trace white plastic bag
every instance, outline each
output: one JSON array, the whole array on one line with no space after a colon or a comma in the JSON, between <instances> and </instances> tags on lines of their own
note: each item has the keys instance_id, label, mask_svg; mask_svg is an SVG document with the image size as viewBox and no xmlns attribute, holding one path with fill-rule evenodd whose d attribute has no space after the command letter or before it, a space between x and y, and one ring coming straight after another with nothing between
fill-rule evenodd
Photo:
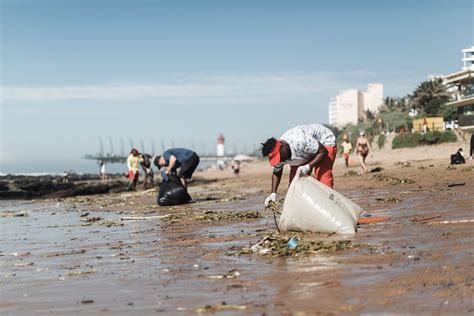
<instances>
[{"instance_id":1,"label":"white plastic bag","mask_svg":"<svg viewBox=\"0 0 474 316\"><path fill-rule=\"evenodd\" d=\"M323 232L327 233L334 232L344 234L355 234L356 230L357 221L362 212L362 208L341 194L321 183L312 177L308 176L298 176L297 174L291 183L284 202L283 209L279 222L279 226L280 230Z\"/></svg>"}]
</instances>

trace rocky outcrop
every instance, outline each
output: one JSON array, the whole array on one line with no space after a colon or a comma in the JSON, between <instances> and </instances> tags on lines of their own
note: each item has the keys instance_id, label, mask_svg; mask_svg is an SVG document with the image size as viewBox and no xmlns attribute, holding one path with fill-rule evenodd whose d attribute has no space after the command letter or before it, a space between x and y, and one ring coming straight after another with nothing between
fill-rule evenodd
<instances>
[{"instance_id":1,"label":"rocky outcrop","mask_svg":"<svg viewBox=\"0 0 474 316\"><path fill-rule=\"evenodd\" d=\"M73 174L69 175L68 182L63 182L62 176L20 176L8 175L0 177L0 199L19 199L42 198L56 198L83 195L101 194L111 192L117 192L124 191L126 187L126 182L118 176L106 182L101 182L97 175L79 175Z\"/></svg>"}]
</instances>

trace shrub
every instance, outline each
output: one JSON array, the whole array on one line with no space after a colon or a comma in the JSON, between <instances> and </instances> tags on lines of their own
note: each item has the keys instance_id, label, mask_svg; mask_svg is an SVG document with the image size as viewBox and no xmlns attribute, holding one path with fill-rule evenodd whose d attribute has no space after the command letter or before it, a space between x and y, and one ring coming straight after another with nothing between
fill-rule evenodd
<instances>
[{"instance_id":1,"label":"shrub","mask_svg":"<svg viewBox=\"0 0 474 316\"><path fill-rule=\"evenodd\" d=\"M443 132L436 131L434 132L428 132L424 134L419 133L403 134L396 136L393 141L392 145L392 149L411 147L415 147L421 145L432 145L447 142L455 142L457 139L455 134L451 131L447 131Z\"/></svg>"}]
</instances>

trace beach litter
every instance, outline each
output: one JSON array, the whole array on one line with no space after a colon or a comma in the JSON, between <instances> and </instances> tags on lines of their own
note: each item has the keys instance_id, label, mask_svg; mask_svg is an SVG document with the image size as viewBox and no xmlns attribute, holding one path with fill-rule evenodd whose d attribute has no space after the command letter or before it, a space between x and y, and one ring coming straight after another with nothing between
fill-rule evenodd
<instances>
[{"instance_id":1,"label":"beach litter","mask_svg":"<svg viewBox=\"0 0 474 316\"><path fill-rule=\"evenodd\" d=\"M450 187L463 186L467 183L463 182L461 183L451 183L447 184L447 187L450 188Z\"/></svg>"},{"instance_id":2,"label":"beach litter","mask_svg":"<svg viewBox=\"0 0 474 316\"><path fill-rule=\"evenodd\" d=\"M379 217L362 217L358 219L357 224L365 224L376 223L381 222L388 221L392 218L388 217L381 216Z\"/></svg>"},{"instance_id":3,"label":"beach litter","mask_svg":"<svg viewBox=\"0 0 474 316\"><path fill-rule=\"evenodd\" d=\"M371 173L376 173L380 172L384 170L384 168L380 167L376 167L372 169L368 172Z\"/></svg>"},{"instance_id":4,"label":"beach litter","mask_svg":"<svg viewBox=\"0 0 474 316\"><path fill-rule=\"evenodd\" d=\"M86 275L93 274L94 274L98 271L94 270L90 270L86 271L75 271L69 272L65 275L69 277L74 276Z\"/></svg>"},{"instance_id":5,"label":"beach litter","mask_svg":"<svg viewBox=\"0 0 474 316\"><path fill-rule=\"evenodd\" d=\"M74 250L66 252L51 253L46 255L45 257L47 258L52 257L65 256L70 255L83 254L87 252L86 250Z\"/></svg>"},{"instance_id":6,"label":"beach litter","mask_svg":"<svg viewBox=\"0 0 474 316\"><path fill-rule=\"evenodd\" d=\"M236 278L240 276L240 272L237 271L237 269L233 269L224 274L218 275L214 275L208 276L208 278L213 279L231 279Z\"/></svg>"},{"instance_id":7,"label":"beach litter","mask_svg":"<svg viewBox=\"0 0 474 316\"><path fill-rule=\"evenodd\" d=\"M82 300L81 303L82 304L90 304L94 303L94 300L90 299L86 300Z\"/></svg>"},{"instance_id":8,"label":"beach litter","mask_svg":"<svg viewBox=\"0 0 474 316\"><path fill-rule=\"evenodd\" d=\"M415 216L414 220L413 218L412 221L413 222L419 222L428 220L436 218L442 217L442 215L433 215L435 216L431 216L423 217L419 218Z\"/></svg>"},{"instance_id":9,"label":"beach litter","mask_svg":"<svg viewBox=\"0 0 474 316\"><path fill-rule=\"evenodd\" d=\"M287 243L288 248L291 249L295 249L297 247L298 243L297 239L294 237L292 237Z\"/></svg>"},{"instance_id":10,"label":"beach litter","mask_svg":"<svg viewBox=\"0 0 474 316\"><path fill-rule=\"evenodd\" d=\"M15 217L28 217L28 214L24 212L8 211L9 210L0 212L0 218Z\"/></svg>"},{"instance_id":11,"label":"beach litter","mask_svg":"<svg viewBox=\"0 0 474 316\"><path fill-rule=\"evenodd\" d=\"M441 221L431 222L427 224L429 225L441 225L458 224L470 224L474 223L474 219L463 219L461 220L451 220Z\"/></svg>"},{"instance_id":12,"label":"beach litter","mask_svg":"<svg viewBox=\"0 0 474 316\"><path fill-rule=\"evenodd\" d=\"M149 216L127 216L121 217L122 222L123 221L126 220L148 220L163 219L171 216L173 214L165 214L167 215Z\"/></svg>"},{"instance_id":13,"label":"beach litter","mask_svg":"<svg viewBox=\"0 0 474 316\"><path fill-rule=\"evenodd\" d=\"M217 304L207 305L194 308L190 308L180 307L177 308L178 311L192 311L196 312L200 314L205 313L213 313L226 310L231 311L245 310L247 306L243 305L229 305L225 302L221 302L223 303Z\"/></svg>"}]
</instances>

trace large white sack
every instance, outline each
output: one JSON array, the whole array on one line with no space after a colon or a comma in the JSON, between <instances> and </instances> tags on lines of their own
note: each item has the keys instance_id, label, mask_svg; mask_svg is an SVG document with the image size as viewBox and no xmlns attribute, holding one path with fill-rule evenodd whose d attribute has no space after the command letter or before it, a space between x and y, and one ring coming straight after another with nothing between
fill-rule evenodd
<instances>
[{"instance_id":1,"label":"large white sack","mask_svg":"<svg viewBox=\"0 0 474 316\"><path fill-rule=\"evenodd\" d=\"M295 176L288 190L279 222L279 228L282 230L301 231L324 232L334 232L344 234L354 234L356 230L357 221L362 211L361 207L349 200L341 194L321 183L312 177L308 176Z\"/></svg>"}]
</instances>

